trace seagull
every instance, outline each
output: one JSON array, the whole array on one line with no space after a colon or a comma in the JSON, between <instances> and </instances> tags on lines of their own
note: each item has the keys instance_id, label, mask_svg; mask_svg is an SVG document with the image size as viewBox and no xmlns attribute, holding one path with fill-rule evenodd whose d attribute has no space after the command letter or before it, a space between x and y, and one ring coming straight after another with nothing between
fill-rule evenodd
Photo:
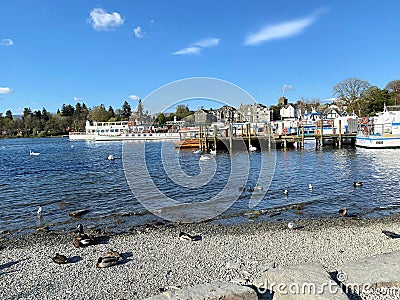
<instances>
[{"instance_id":1,"label":"seagull","mask_svg":"<svg viewBox=\"0 0 400 300\"><path fill-rule=\"evenodd\" d=\"M258 190L263 190L263 187L257 184L256 183L256 187L254 187Z\"/></svg>"},{"instance_id":2,"label":"seagull","mask_svg":"<svg viewBox=\"0 0 400 300\"><path fill-rule=\"evenodd\" d=\"M42 208L43 207L39 206L37 212L38 217L41 218L42 217L41 213L42 215Z\"/></svg>"},{"instance_id":3,"label":"seagull","mask_svg":"<svg viewBox=\"0 0 400 300\"><path fill-rule=\"evenodd\" d=\"M363 182L355 182L357 181L353 182L353 186L356 187L363 186Z\"/></svg>"},{"instance_id":4,"label":"seagull","mask_svg":"<svg viewBox=\"0 0 400 300\"><path fill-rule=\"evenodd\" d=\"M308 188L310 189L308 190L312 190L313 188L312 184L310 183Z\"/></svg>"},{"instance_id":5,"label":"seagull","mask_svg":"<svg viewBox=\"0 0 400 300\"><path fill-rule=\"evenodd\" d=\"M30 151L30 156L37 156L41 154L37 152L33 152L31 149Z\"/></svg>"},{"instance_id":6,"label":"seagull","mask_svg":"<svg viewBox=\"0 0 400 300\"><path fill-rule=\"evenodd\" d=\"M347 208L346 207L344 208L339 210L339 213L341 217L345 217L347 213Z\"/></svg>"},{"instance_id":7,"label":"seagull","mask_svg":"<svg viewBox=\"0 0 400 300\"><path fill-rule=\"evenodd\" d=\"M249 151L253 152L257 150L257 149L254 145L253 147L250 143L249 150Z\"/></svg>"},{"instance_id":8,"label":"seagull","mask_svg":"<svg viewBox=\"0 0 400 300\"><path fill-rule=\"evenodd\" d=\"M212 150L211 149L210 154L215 155L217 154L217 151L216 150Z\"/></svg>"},{"instance_id":9,"label":"seagull","mask_svg":"<svg viewBox=\"0 0 400 300\"><path fill-rule=\"evenodd\" d=\"M203 152L199 149L197 150L193 150L193 153L196 154L200 154Z\"/></svg>"},{"instance_id":10,"label":"seagull","mask_svg":"<svg viewBox=\"0 0 400 300\"><path fill-rule=\"evenodd\" d=\"M111 161L112 160L114 160L114 156L111 154L109 155L108 155L107 159Z\"/></svg>"},{"instance_id":11,"label":"seagull","mask_svg":"<svg viewBox=\"0 0 400 300\"><path fill-rule=\"evenodd\" d=\"M288 191L289 190L285 189L284 193L287 197L288 195Z\"/></svg>"},{"instance_id":12,"label":"seagull","mask_svg":"<svg viewBox=\"0 0 400 300\"><path fill-rule=\"evenodd\" d=\"M288 228L291 229L297 228L296 227L295 223L291 222L288 223Z\"/></svg>"}]
</instances>

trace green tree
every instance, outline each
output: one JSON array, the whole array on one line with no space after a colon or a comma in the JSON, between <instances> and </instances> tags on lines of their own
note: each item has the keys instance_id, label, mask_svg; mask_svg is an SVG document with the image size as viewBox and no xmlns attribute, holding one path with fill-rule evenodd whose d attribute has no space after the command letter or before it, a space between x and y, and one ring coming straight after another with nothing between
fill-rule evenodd
<instances>
[{"instance_id":1,"label":"green tree","mask_svg":"<svg viewBox=\"0 0 400 300\"><path fill-rule=\"evenodd\" d=\"M104 122L108 121L108 113L106 109L105 108L104 104L99 105L101 106L96 106L93 108L92 109L89 114L89 119L92 121Z\"/></svg>"},{"instance_id":2,"label":"green tree","mask_svg":"<svg viewBox=\"0 0 400 300\"><path fill-rule=\"evenodd\" d=\"M130 117L132 113L131 107L127 101L125 101L122 106L122 119L125 120L129 120ZM141 106L141 100L139 100L138 109L139 107L140 104ZM138 110L139 112L139 109Z\"/></svg>"},{"instance_id":3,"label":"green tree","mask_svg":"<svg viewBox=\"0 0 400 300\"><path fill-rule=\"evenodd\" d=\"M11 110L7 110L6 113L5 118L10 119L8 120L13 120L13 118Z\"/></svg>"},{"instance_id":4,"label":"green tree","mask_svg":"<svg viewBox=\"0 0 400 300\"><path fill-rule=\"evenodd\" d=\"M108 111L109 120L110 119L116 120L115 117L115 113L113 108L111 107L113 106L109 106Z\"/></svg>"},{"instance_id":5,"label":"green tree","mask_svg":"<svg viewBox=\"0 0 400 300\"><path fill-rule=\"evenodd\" d=\"M362 115L374 115L378 112L379 112L383 111L384 105L385 104L386 104L390 105L392 102L391 97L389 91L384 89L382 90L376 86L372 86L364 93L363 97L367 105L366 111L364 111Z\"/></svg>"},{"instance_id":6,"label":"green tree","mask_svg":"<svg viewBox=\"0 0 400 300\"><path fill-rule=\"evenodd\" d=\"M164 114L162 113L160 113L155 120L155 124L156 123L161 125L166 123L166 118Z\"/></svg>"},{"instance_id":7,"label":"green tree","mask_svg":"<svg viewBox=\"0 0 400 300\"><path fill-rule=\"evenodd\" d=\"M400 103L400 80L393 80L388 83L387 84L385 87L386 90L393 95L394 101L394 105L399 105Z\"/></svg>"},{"instance_id":8,"label":"green tree","mask_svg":"<svg viewBox=\"0 0 400 300\"><path fill-rule=\"evenodd\" d=\"M75 115L74 114L75 110L73 106L68 104L68 105L63 104L61 111L62 116L67 116L71 117Z\"/></svg>"},{"instance_id":9,"label":"green tree","mask_svg":"<svg viewBox=\"0 0 400 300\"><path fill-rule=\"evenodd\" d=\"M191 114L188 106L184 105L178 105L176 109L175 115L177 118L177 120L181 120L190 115Z\"/></svg>"}]
</instances>

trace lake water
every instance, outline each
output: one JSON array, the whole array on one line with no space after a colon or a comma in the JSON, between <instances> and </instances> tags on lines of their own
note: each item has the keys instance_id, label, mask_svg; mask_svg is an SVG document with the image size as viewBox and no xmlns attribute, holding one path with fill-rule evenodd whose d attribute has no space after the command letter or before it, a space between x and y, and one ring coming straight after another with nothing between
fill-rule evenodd
<instances>
[{"instance_id":1,"label":"lake water","mask_svg":"<svg viewBox=\"0 0 400 300\"><path fill-rule=\"evenodd\" d=\"M45 139L0 139L0 231L25 232L33 231L39 226L46 225L55 230L71 229L79 222L89 225L109 228L117 232L133 226L159 220L158 215L170 216L183 211L183 205L201 202L219 195L226 200L235 199L234 204L214 218L214 222L248 222L254 219L263 220L310 218L322 216L338 216L338 208L347 207L350 213L370 217L381 216L400 211L399 174L400 167L399 150L376 150L347 148L339 149L326 147L322 150L315 150L313 143L307 143L304 150L294 149L251 153L243 152L234 153L232 157L227 153L220 153L208 162L199 162L199 155L191 152L174 150L172 143L137 143L107 142L70 141L65 138L49 138ZM211 211L219 213L219 204L203 207L192 207L191 216L195 218ZM259 177L264 185L263 191L238 191L238 187L245 183L247 187L254 187ZM136 155L145 148L146 166L150 177L143 176L143 165ZM87 208L88 213L79 219L70 218L69 212ZM171 209L160 193L175 200L178 204ZM149 213L143 202L143 197L154 204L151 208L156 215ZM39 206L43 206L43 220L37 218L36 212ZM353 188L352 181L363 181L364 186ZM40 152L40 156L29 156L29 150ZM154 188L149 185L149 177L158 191L153 194ZM116 159L112 161L106 159L112 153ZM287 197L283 192L286 188L290 192ZM277 210L280 216L270 217ZM313 190L308 189L309 182L313 185ZM127 148L133 156L126 155ZM258 204L250 209L249 204ZM271 183L267 191L269 179Z\"/></svg>"}]
</instances>

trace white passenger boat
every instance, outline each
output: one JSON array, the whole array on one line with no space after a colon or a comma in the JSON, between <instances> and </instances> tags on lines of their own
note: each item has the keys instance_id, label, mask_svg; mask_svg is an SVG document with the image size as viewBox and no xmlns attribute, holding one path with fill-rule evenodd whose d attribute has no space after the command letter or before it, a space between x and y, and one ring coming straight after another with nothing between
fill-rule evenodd
<instances>
[{"instance_id":1,"label":"white passenger boat","mask_svg":"<svg viewBox=\"0 0 400 300\"><path fill-rule=\"evenodd\" d=\"M69 132L69 140L82 140L105 141L122 141L126 140L147 141L167 140L172 141L179 141L180 136L176 129L168 128L156 128L153 126L136 125L131 121L109 122L93 122L92 125L88 120L86 123L85 132Z\"/></svg>"},{"instance_id":2,"label":"white passenger boat","mask_svg":"<svg viewBox=\"0 0 400 300\"><path fill-rule=\"evenodd\" d=\"M400 148L400 106L393 106L387 108L385 105L384 111L380 113L375 117L370 120L364 117L361 121L362 125L362 132L356 136L356 146L366 148Z\"/></svg>"}]
</instances>

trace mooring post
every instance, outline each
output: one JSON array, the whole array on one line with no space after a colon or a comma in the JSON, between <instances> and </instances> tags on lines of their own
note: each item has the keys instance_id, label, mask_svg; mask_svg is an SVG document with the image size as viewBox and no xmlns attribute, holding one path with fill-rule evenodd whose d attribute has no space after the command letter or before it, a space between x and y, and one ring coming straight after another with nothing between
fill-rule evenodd
<instances>
[{"instance_id":1,"label":"mooring post","mask_svg":"<svg viewBox=\"0 0 400 300\"><path fill-rule=\"evenodd\" d=\"M304 125L302 125L302 129L301 142L301 148L305 149L304 148L304 135L305 133L304 129Z\"/></svg>"},{"instance_id":2,"label":"mooring post","mask_svg":"<svg viewBox=\"0 0 400 300\"><path fill-rule=\"evenodd\" d=\"M271 147L271 126L269 122L267 125L267 129L268 145L269 150Z\"/></svg>"},{"instance_id":3,"label":"mooring post","mask_svg":"<svg viewBox=\"0 0 400 300\"><path fill-rule=\"evenodd\" d=\"M251 143L251 136L250 127L250 123L247 123L246 125L247 129L246 129L248 137L248 143L250 149Z\"/></svg>"},{"instance_id":4,"label":"mooring post","mask_svg":"<svg viewBox=\"0 0 400 300\"><path fill-rule=\"evenodd\" d=\"M321 143L321 148L323 145L323 121L321 118L321 128L320 133L321 133L320 137Z\"/></svg>"},{"instance_id":5,"label":"mooring post","mask_svg":"<svg viewBox=\"0 0 400 300\"><path fill-rule=\"evenodd\" d=\"M214 140L214 149L216 152L217 148L217 125L215 125L213 126Z\"/></svg>"},{"instance_id":6,"label":"mooring post","mask_svg":"<svg viewBox=\"0 0 400 300\"><path fill-rule=\"evenodd\" d=\"M339 135L338 144L339 148L341 147L342 143L342 137L341 126L342 128L341 124L341 120L339 118L339 123L338 127L339 125L338 131L339 129Z\"/></svg>"},{"instance_id":7,"label":"mooring post","mask_svg":"<svg viewBox=\"0 0 400 300\"><path fill-rule=\"evenodd\" d=\"M229 150L231 154L233 147L233 130L232 123L230 123L229 126L229 145L230 149Z\"/></svg>"}]
</instances>

